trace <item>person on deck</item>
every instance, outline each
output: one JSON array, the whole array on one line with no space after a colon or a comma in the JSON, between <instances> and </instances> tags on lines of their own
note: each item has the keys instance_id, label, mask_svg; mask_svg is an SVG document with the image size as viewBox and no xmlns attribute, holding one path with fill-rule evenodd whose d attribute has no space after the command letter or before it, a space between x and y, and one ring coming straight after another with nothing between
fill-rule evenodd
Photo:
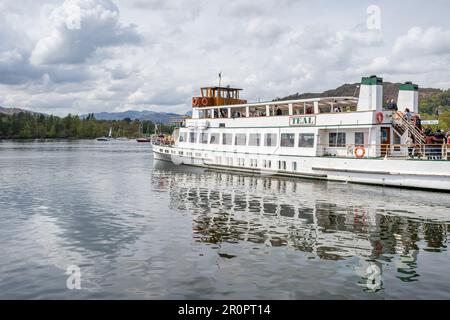
<instances>
[{"instance_id":1,"label":"person on deck","mask_svg":"<svg viewBox=\"0 0 450 320\"><path fill-rule=\"evenodd\" d=\"M415 125L417 129L421 132L422 132L422 126L421 121L420 114L416 114L415 117Z\"/></svg>"},{"instance_id":2,"label":"person on deck","mask_svg":"<svg viewBox=\"0 0 450 320\"><path fill-rule=\"evenodd\" d=\"M281 116L282 114L282 110L278 107L277 106L276 114L277 116Z\"/></svg>"},{"instance_id":3,"label":"person on deck","mask_svg":"<svg viewBox=\"0 0 450 320\"><path fill-rule=\"evenodd\" d=\"M408 134L408 138L407 136L405 143L407 146L408 150L408 154L409 158L413 158L414 156L414 139L412 135Z\"/></svg>"},{"instance_id":4,"label":"person on deck","mask_svg":"<svg viewBox=\"0 0 450 320\"><path fill-rule=\"evenodd\" d=\"M444 132L441 130L439 130L435 133L434 138L434 144L436 145L435 150L435 155L436 159L441 160L442 158L442 148L444 144L446 139L445 138Z\"/></svg>"},{"instance_id":5,"label":"person on deck","mask_svg":"<svg viewBox=\"0 0 450 320\"><path fill-rule=\"evenodd\" d=\"M391 104L389 98L386 100L386 105L385 106L386 110L393 110L391 108Z\"/></svg>"},{"instance_id":6,"label":"person on deck","mask_svg":"<svg viewBox=\"0 0 450 320\"><path fill-rule=\"evenodd\" d=\"M412 116L412 115L409 109L407 108L405 109L405 113L404 117L406 121L407 120L409 122L411 122Z\"/></svg>"},{"instance_id":7,"label":"person on deck","mask_svg":"<svg viewBox=\"0 0 450 320\"><path fill-rule=\"evenodd\" d=\"M431 129L429 128L425 131L426 137L425 154L428 160L431 160L433 156L433 146L432 146L434 142L434 136Z\"/></svg>"},{"instance_id":8,"label":"person on deck","mask_svg":"<svg viewBox=\"0 0 450 320\"><path fill-rule=\"evenodd\" d=\"M390 106L391 106L390 110L397 111L398 111L398 107L394 100L395 99L391 99L391 101Z\"/></svg>"}]
</instances>

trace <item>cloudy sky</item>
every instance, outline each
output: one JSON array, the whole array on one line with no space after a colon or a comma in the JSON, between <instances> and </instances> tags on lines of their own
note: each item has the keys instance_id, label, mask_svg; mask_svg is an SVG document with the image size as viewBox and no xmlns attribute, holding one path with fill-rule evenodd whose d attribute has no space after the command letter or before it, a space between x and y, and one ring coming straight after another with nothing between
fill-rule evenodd
<instances>
[{"instance_id":1,"label":"cloudy sky","mask_svg":"<svg viewBox=\"0 0 450 320\"><path fill-rule=\"evenodd\" d=\"M199 86L217 85L219 70L223 75L223 83L244 88L243 96L251 101L266 100L299 92L323 91L347 82L358 82L363 75L378 74L388 81L414 81L424 87L450 88L450 4L449 0L369 1L281 0L229 0L225 1L195 0L0 0L0 105L21 107L59 115L106 111L149 110L185 113L190 109L190 98L198 93ZM380 7L380 21L377 10L368 9L372 4Z\"/></svg>"}]
</instances>

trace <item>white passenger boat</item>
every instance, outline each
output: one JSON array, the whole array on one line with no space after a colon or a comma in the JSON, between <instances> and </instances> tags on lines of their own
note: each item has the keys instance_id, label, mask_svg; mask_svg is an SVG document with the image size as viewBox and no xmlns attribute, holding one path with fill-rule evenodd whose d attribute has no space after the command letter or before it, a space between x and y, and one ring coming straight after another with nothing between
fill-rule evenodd
<instances>
[{"instance_id":1,"label":"white passenger boat","mask_svg":"<svg viewBox=\"0 0 450 320\"><path fill-rule=\"evenodd\" d=\"M383 92L382 79L375 76L362 78L358 97L334 97L252 103L240 99L240 89L225 87L213 87L201 88L201 97L194 97L192 117L185 120L182 126L174 131L174 143L170 145L153 144L154 159L170 161L176 164L197 166L216 169L319 179L389 186L450 191L450 175L449 146L444 141L440 144L426 145L425 135L415 126L413 119L418 112L419 101L418 86L409 82L401 85L397 102L398 110L383 110ZM412 112L406 117L406 108Z\"/></svg>"}]
</instances>

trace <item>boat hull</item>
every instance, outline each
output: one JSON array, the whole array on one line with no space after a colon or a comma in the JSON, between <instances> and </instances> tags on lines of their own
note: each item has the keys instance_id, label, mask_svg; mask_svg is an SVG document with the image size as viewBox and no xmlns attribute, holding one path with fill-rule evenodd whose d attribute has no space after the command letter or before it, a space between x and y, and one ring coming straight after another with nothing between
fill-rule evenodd
<instances>
[{"instance_id":1,"label":"boat hull","mask_svg":"<svg viewBox=\"0 0 450 320\"><path fill-rule=\"evenodd\" d=\"M158 146L153 146L154 159L171 162L177 165L188 165L212 169L259 174L338 181L348 183L356 183L428 190L436 190L444 192L450 192L450 161L399 160L381 159L359 159L316 157L286 156L274 156L270 159L275 166L278 161L285 161L290 164L294 160L297 164L297 170L279 170L272 168L268 169L259 167L238 166L220 163L214 160L225 157L240 157L233 153L208 151L208 157L191 155L181 148ZM248 158L258 155L244 154Z\"/></svg>"}]
</instances>

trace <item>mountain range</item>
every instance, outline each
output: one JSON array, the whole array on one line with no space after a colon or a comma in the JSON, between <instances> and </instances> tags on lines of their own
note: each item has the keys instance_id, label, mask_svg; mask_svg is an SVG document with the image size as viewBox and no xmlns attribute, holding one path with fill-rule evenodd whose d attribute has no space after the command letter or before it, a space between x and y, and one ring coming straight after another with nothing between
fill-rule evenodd
<instances>
[{"instance_id":1,"label":"mountain range","mask_svg":"<svg viewBox=\"0 0 450 320\"><path fill-rule=\"evenodd\" d=\"M13 114L22 113L36 113L31 111L19 108L11 108L1 107L0 105L0 114L13 115Z\"/></svg>"}]
</instances>

